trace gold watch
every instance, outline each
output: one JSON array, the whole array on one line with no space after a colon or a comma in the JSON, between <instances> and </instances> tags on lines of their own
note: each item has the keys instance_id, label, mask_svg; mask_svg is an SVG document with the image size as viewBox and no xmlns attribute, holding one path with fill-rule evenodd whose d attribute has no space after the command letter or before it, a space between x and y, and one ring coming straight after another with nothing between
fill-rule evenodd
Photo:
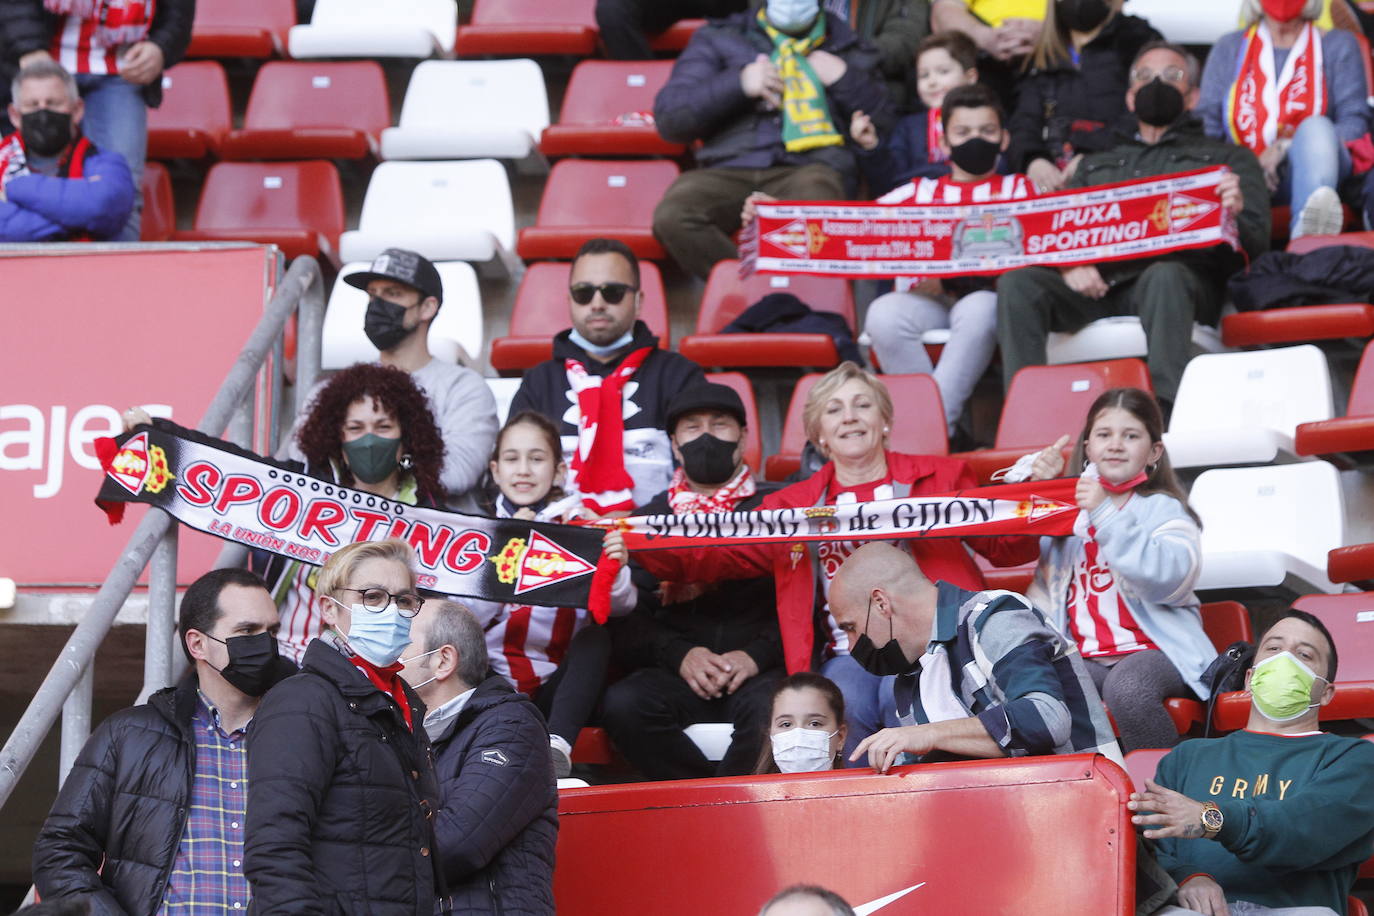
<instances>
[{"instance_id":1,"label":"gold watch","mask_svg":"<svg viewBox=\"0 0 1374 916\"><path fill-rule=\"evenodd\" d=\"M1211 802L1204 802L1200 814L1200 819L1203 830L1203 839L1214 839L1221 830L1224 822L1222 812L1216 804Z\"/></svg>"}]
</instances>

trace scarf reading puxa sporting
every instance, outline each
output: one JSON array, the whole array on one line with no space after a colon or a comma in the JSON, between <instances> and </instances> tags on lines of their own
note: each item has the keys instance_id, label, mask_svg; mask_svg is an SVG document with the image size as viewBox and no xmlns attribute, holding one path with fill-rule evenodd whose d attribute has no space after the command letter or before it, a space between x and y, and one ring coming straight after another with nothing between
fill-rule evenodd
<instances>
[{"instance_id":1,"label":"scarf reading puxa sporting","mask_svg":"<svg viewBox=\"0 0 1374 916\"><path fill-rule=\"evenodd\" d=\"M793 38L775 29L767 20L765 9L758 10L758 21L775 46L771 58L783 82L782 133L785 149L789 152L803 152L822 147L843 145L844 139L836 130L832 121L824 87L805 56L820 46L825 41L825 14L818 15L807 35Z\"/></svg>"}]
</instances>

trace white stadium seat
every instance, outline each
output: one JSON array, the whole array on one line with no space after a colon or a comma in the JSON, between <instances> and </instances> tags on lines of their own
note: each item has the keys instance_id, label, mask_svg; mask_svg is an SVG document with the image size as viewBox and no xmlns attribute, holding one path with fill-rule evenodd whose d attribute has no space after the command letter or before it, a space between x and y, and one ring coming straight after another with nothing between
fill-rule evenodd
<instances>
[{"instance_id":1,"label":"white stadium seat","mask_svg":"<svg viewBox=\"0 0 1374 916\"><path fill-rule=\"evenodd\" d=\"M521 378L487 378L485 380L496 401L498 423L503 427L508 418L511 403L521 384Z\"/></svg>"},{"instance_id":2,"label":"white stadium seat","mask_svg":"<svg viewBox=\"0 0 1374 916\"><path fill-rule=\"evenodd\" d=\"M452 56L456 36L458 13L456 0L389 0L384 5L371 0L316 0L310 23L291 27L288 37L289 54L293 58L364 57L427 58L434 55Z\"/></svg>"},{"instance_id":3,"label":"white stadium seat","mask_svg":"<svg viewBox=\"0 0 1374 916\"><path fill-rule=\"evenodd\" d=\"M477 263L480 270L495 266L497 274L510 274L515 264L513 252L515 216L509 180L504 165L493 159L435 162L384 162L374 170L364 199L358 229L342 233L340 245L343 261L371 260L387 247L401 247L423 252L433 260L461 260Z\"/></svg>"},{"instance_id":4,"label":"white stadium seat","mask_svg":"<svg viewBox=\"0 0 1374 916\"><path fill-rule=\"evenodd\" d=\"M1104 318L1092 322L1074 333L1052 332L1047 337L1047 362L1051 365L1135 357L1144 358L1147 354L1147 343L1143 328L1138 317L1129 315ZM1192 337L1193 353L1213 353L1225 350L1217 328L1195 323Z\"/></svg>"},{"instance_id":5,"label":"white stadium seat","mask_svg":"<svg viewBox=\"0 0 1374 916\"><path fill-rule=\"evenodd\" d=\"M1144 18L1171 43L1211 46L1221 35L1239 29L1239 0L1207 0L1201 3L1196 0L1133 0L1128 13Z\"/></svg>"},{"instance_id":6,"label":"white stadium seat","mask_svg":"<svg viewBox=\"0 0 1374 916\"><path fill-rule=\"evenodd\" d=\"M533 159L542 166L545 162L536 149L542 132L550 123L548 100L542 72L532 59L492 61L424 61L415 68L406 91L398 126L386 129L380 138L383 159L458 159L488 157L520 161Z\"/></svg>"},{"instance_id":7,"label":"white stadium seat","mask_svg":"<svg viewBox=\"0 0 1374 916\"><path fill-rule=\"evenodd\" d=\"M1330 377L1324 353L1311 344L1292 347L1197 356L1186 365L1164 442L1175 467L1209 467L1240 464L1265 464L1277 459L1295 460L1294 439L1297 424L1333 418L1334 412Z\"/></svg>"},{"instance_id":8,"label":"white stadium seat","mask_svg":"<svg viewBox=\"0 0 1374 916\"><path fill-rule=\"evenodd\" d=\"M460 363L459 348L474 359L480 358L483 345L483 326L482 305L476 274L469 264L458 261L436 262L444 290L443 304L429 330L428 343L432 355L449 362ZM322 368L329 370L344 368L355 363L376 361L379 353L367 338L363 328L368 298L365 292L342 281L345 276L370 269L370 262L354 262L344 267L334 285L328 304L323 328L322 351Z\"/></svg>"},{"instance_id":9,"label":"white stadium seat","mask_svg":"<svg viewBox=\"0 0 1374 916\"><path fill-rule=\"evenodd\" d=\"M717 762L723 758L732 740L734 728L733 723L696 723L685 728L684 733L695 743L707 760Z\"/></svg>"},{"instance_id":10,"label":"white stadium seat","mask_svg":"<svg viewBox=\"0 0 1374 916\"><path fill-rule=\"evenodd\" d=\"M1298 594L1314 591L1333 593L1342 590L1326 578L1327 551L1344 544L1345 516L1339 471L1327 462L1317 461L1264 467L1207 470L1195 480L1188 501L1202 519L1202 568L1196 588L1205 589L1283 586Z\"/></svg>"}]
</instances>

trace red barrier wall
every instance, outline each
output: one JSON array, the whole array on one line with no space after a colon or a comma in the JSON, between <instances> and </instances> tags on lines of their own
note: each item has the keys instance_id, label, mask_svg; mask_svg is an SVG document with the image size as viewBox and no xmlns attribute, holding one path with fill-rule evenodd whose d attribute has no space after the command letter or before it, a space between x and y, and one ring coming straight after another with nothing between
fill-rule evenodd
<instances>
[{"instance_id":1,"label":"red barrier wall","mask_svg":"<svg viewBox=\"0 0 1374 916\"><path fill-rule=\"evenodd\" d=\"M870 770L569 789L561 794L555 890L559 916L753 914L776 891L797 882L818 883L842 894L856 909L917 885L915 889L873 911L882 916L945 914L1076 916L1133 913L1135 842L1124 805L1131 788L1125 772L1101 756L1074 756L908 766L883 777Z\"/></svg>"},{"instance_id":2,"label":"red barrier wall","mask_svg":"<svg viewBox=\"0 0 1374 916\"><path fill-rule=\"evenodd\" d=\"M275 261L271 248L257 247L194 251L153 250L112 253L72 251L42 256L0 256L0 270L6 303L0 323L0 518L0 575L27 584L101 583L145 510L132 506L123 525L110 527L92 501L101 480L91 441L119 430L119 414L131 404L166 405L161 413L189 426L196 425L262 312ZM179 578L186 583L204 571L220 547L216 538L184 532Z\"/></svg>"}]
</instances>

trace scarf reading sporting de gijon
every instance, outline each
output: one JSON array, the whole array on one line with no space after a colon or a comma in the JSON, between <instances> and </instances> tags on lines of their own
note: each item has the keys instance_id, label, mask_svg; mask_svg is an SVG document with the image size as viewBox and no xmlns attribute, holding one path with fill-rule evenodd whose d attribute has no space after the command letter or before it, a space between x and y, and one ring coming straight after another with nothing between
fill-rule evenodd
<instances>
[{"instance_id":1,"label":"scarf reading sporting de gijon","mask_svg":"<svg viewBox=\"0 0 1374 916\"><path fill-rule=\"evenodd\" d=\"M1229 169L1213 168L1021 199L953 205L922 205L862 203L773 202L756 206L757 218L746 228L740 246L742 272L797 273L846 277L883 276L965 276L997 274L1032 265L1061 267L1128 259L1225 244L1239 250L1235 217L1221 204L1218 185Z\"/></svg>"},{"instance_id":2,"label":"scarf reading sporting de gijon","mask_svg":"<svg viewBox=\"0 0 1374 916\"><path fill-rule=\"evenodd\" d=\"M306 563L322 565L337 548L354 541L401 537L415 549L418 587L437 593L502 602L588 608L600 623L609 617L609 591L618 568L601 554L604 532L620 530L631 550L774 542L802 544L809 541L898 539L992 535L1064 535L1070 533L1079 510L1074 503L1075 478L974 488L955 493L849 504L756 511L638 516L567 525L476 516L403 504L286 469L233 446L202 441L167 425L140 427L115 439L98 439L95 447L106 473L96 500L112 524L121 521L125 502L152 504L193 529Z\"/></svg>"}]
</instances>

